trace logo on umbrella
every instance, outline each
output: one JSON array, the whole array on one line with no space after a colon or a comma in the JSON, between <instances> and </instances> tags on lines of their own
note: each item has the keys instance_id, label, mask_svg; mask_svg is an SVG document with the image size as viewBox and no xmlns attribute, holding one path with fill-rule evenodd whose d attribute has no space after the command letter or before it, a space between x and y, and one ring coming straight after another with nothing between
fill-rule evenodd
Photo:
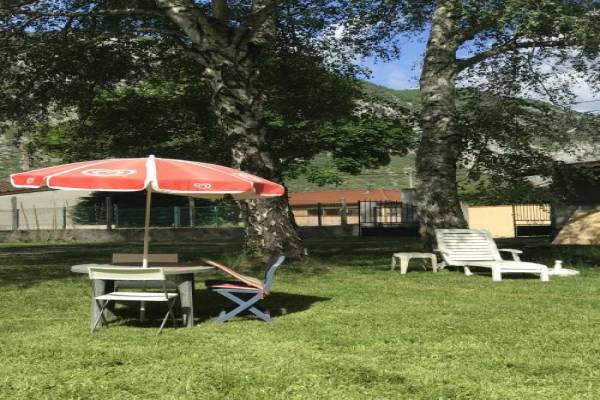
<instances>
[{"instance_id":1,"label":"logo on umbrella","mask_svg":"<svg viewBox=\"0 0 600 400\"><path fill-rule=\"evenodd\" d=\"M212 184L208 183L194 183L192 186L197 189L210 189L212 188Z\"/></svg>"},{"instance_id":2,"label":"logo on umbrella","mask_svg":"<svg viewBox=\"0 0 600 400\"><path fill-rule=\"evenodd\" d=\"M97 177L109 177L128 176L136 173L136 170L124 169L120 169L116 170L112 169L89 169L81 171L82 175Z\"/></svg>"}]
</instances>

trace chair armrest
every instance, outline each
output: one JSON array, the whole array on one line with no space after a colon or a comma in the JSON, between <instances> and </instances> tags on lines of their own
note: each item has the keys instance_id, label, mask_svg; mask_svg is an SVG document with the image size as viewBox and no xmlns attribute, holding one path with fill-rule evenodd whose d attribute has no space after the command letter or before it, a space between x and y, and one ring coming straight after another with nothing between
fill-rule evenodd
<instances>
[{"instance_id":1,"label":"chair armrest","mask_svg":"<svg viewBox=\"0 0 600 400\"><path fill-rule=\"evenodd\" d=\"M436 248L435 247L432 251L435 253L439 253L442 257L442 261L438 263L439 268L443 268L447 265L453 265L450 263L446 262L446 261L449 257L448 258L449 254L447 251Z\"/></svg>"},{"instance_id":2,"label":"chair armrest","mask_svg":"<svg viewBox=\"0 0 600 400\"><path fill-rule=\"evenodd\" d=\"M503 249L497 249L501 252L506 252L511 253L514 261L520 261L519 253L520 254L524 253L523 252L523 251L515 249L510 249L507 248Z\"/></svg>"}]
</instances>

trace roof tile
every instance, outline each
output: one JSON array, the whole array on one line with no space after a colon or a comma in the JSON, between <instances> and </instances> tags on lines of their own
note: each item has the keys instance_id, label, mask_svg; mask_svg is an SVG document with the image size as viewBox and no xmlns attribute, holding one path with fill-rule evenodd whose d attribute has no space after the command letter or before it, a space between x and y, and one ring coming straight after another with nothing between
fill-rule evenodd
<instances>
[{"instance_id":1,"label":"roof tile","mask_svg":"<svg viewBox=\"0 0 600 400\"><path fill-rule=\"evenodd\" d=\"M403 197L403 192L398 189L357 189L301 192L289 193L290 205L295 206L315 205L319 203L326 204L340 204L343 202L350 204L356 203L360 201L377 201L381 202L390 201L402 201Z\"/></svg>"}]
</instances>

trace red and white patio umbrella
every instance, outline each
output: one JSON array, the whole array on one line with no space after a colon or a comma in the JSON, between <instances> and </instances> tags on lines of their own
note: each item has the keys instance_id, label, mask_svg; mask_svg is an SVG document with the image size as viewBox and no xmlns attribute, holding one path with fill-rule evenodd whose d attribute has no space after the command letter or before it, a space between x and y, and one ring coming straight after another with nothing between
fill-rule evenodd
<instances>
[{"instance_id":1,"label":"red and white patio umbrella","mask_svg":"<svg viewBox=\"0 0 600 400\"><path fill-rule=\"evenodd\" d=\"M131 192L147 190L144 239L143 266L148 267L149 229L151 198L152 192L180 195L199 198L217 199L229 194L237 199L251 199L284 195L284 187L278 184L239 170L212 164L181 160L150 157L144 158L113 159L79 162L13 174L10 177L12 185L18 188L39 188L45 186L52 189Z\"/></svg>"}]
</instances>

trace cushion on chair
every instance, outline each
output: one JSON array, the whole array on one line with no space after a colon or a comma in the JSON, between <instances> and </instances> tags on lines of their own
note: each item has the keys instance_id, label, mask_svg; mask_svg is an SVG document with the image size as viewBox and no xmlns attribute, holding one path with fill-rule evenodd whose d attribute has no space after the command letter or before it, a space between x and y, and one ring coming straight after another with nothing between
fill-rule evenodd
<instances>
[{"instance_id":1,"label":"cushion on chair","mask_svg":"<svg viewBox=\"0 0 600 400\"><path fill-rule=\"evenodd\" d=\"M240 281L215 280L208 280L204 282L208 289L236 289L246 291L259 292L262 290L257 288L249 286L244 283Z\"/></svg>"},{"instance_id":2,"label":"cushion on chair","mask_svg":"<svg viewBox=\"0 0 600 400\"><path fill-rule=\"evenodd\" d=\"M203 261L217 268L240 281L241 282L232 282L237 285L241 283L247 285L247 287L259 289L264 290L263 282L258 279L251 277L246 276L239 273L223 265L211 260L203 259Z\"/></svg>"},{"instance_id":3,"label":"cushion on chair","mask_svg":"<svg viewBox=\"0 0 600 400\"><path fill-rule=\"evenodd\" d=\"M209 289L229 289L240 290L246 292L253 292L258 293L262 291L259 289L246 286L242 285L228 284L220 284L222 285L218 285L210 286Z\"/></svg>"}]
</instances>

